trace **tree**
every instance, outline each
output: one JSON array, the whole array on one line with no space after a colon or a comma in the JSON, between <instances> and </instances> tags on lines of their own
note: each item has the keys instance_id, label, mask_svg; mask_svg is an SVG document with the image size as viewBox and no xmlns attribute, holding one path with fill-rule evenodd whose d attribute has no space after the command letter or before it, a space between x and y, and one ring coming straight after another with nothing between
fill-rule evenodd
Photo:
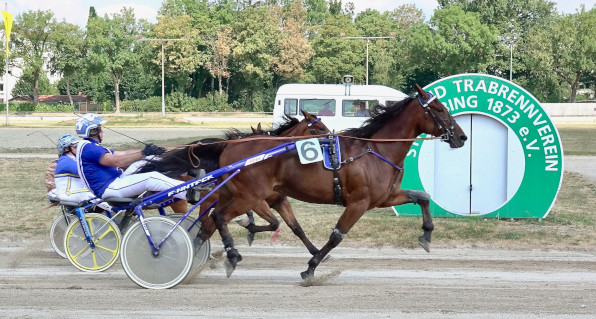
<instances>
[{"instance_id":1,"label":"tree","mask_svg":"<svg viewBox=\"0 0 596 319\"><path fill-rule=\"evenodd\" d=\"M120 12L109 16L90 18L88 25L87 42L89 49L89 58L91 65L93 71L98 72L104 69L108 70L113 82L114 94L116 113L120 113L120 86L124 73L132 66L138 63L138 54L135 53L134 48L137 44L137 35L145 33L146 27L146 22L135 20L133 8L123 8Z\"/></svg>"},{"instance_id":2,"label":"tree","mask_svg":"<svg viewBox=\"0 0 596 319\"><path fill-rule=\"evenodd\" d=\"M219 95L223 96L223 78L227 79L230 77L229 62L232 45L231 30L228 26L223 26L221 31L217 33L215 42L212 42L211 55L211 60L206 63L206 67L209 71L211 75L217 78Z\"/></svg>"},{"instance_id":3,"label":"tree","mask_svg":"<svg viewBox=\"0 0 596 319\"><path fill-rule=\"evenodd\" d=\"M50 70L54 73L59 73L62 75L68 97L72 106L74 104L72 98L70 87L70 80L75 73L80 72L84 69L82 62L85 56L84 47L84 33L78 26L65 22L61 22L56 25L53 35L54 41L53 53L49 62Z\"/></svg>"},{"instance_id":4,"label":"tree","mask_svg":"<svg viewBox=\"0 0 596 319\"><path fill-rule=\"evenodd\" d=\"M183 91L190 85L190 74L196 71L197 68L205 62L207 55L198 49L202 42L199 35L199 31L192 27L192 21L190 16L186 15L174 16L166 15L159 18L158 23L153 27L154 36L158 39L180 39L182 40L163 41L163 48L165 56L165 72L176 79L179 91ZM158 50L157 58L152 61L156 64L161 66L162 60L162 53L161 49L162 43L159 41L151 41L154 49Z\"/></svg>"},{"instance_id":5,"label":"tree","mask_svg":"<svg viewBox=\"0 0 596 319\"><path fill-rule=\"evenodd\" d=\"M356 83L363 83L365 78L365 69L364 65L365 57L365 44L364 40L348 40L339 38L342 33L348 36L359 36L359 33L350 22L350 16L344 15L337 15L328 18L318 31L311 41L315 54L311 62L311 67L310 71L312 80L321 83L338 83L344 75L348 74L353 75Z\"/></svg>"},{"instance_id":6,"label":"tree","mask_svg":"<svg viewBox=\"0 0 596 319\"><path fill-rule=\"evenodd\" d=\"M596 8L586 12L582 6L581 12L558 17L548 29L536 30L528 37L523 49L528 67L544 74L554 72L558 79L566 84L570 91L568 100L575 103L577 91L583 76L590 74L596 70L596 40Z\"/></svg>"},{"instance_id":7,"label":"tree","mask_svg":"<svg viewBox=\"0 0 596 319\"><path fill-rule=\"evenodd\" d=\"M408 44L411 48L411 63L432 70L441 77L468 72L486 72L487 68L494 63L495 55L495 48L498 41L496 29L481 23L477 14L470 12L464 12L459 6L453 6L446 9L436 10L430 21L430 26L418 26L408 39Z\"/></svg>"},{"instance_id":8,"label":"tree","mask_svg":"<svg viewBox=\"0 0 596 319\"><path fill-rule=\"evenodd\" d=\"M14 44L14 56L20 59L14 60L17 67L20 67L27 76L23 79L28 82L32 89L33 102L36 106L39 102L39 81L40 77L44 71L45 57L47 55L51 56L53 49L53 36L57 23L52 11L26 11L16 17L11 38Z\"/></svg>"},{"instance_id":9,"label":"tree","mask_svg":"<svg viewBox=\"0 0 596 319\"><path fill-rule=\"evenodd\" d=\"M28 95L33 96L33 89L32 85L33 81L33 69L25 69L22 76L19 78L11 92L12 96L21 95ZM38 77L38 91L39 95L54 95L59 93L55 85L51 84L45 72L41 72Z\"/></svg>"},{"instance_id":10,"label":"tree","mask_svg":"<svg viewBox=\"0 0 596 319\"><path fill-rule=\"evenodd\" d=\"M278 42L279 51L278 55L272 58L272 71L283 81L300 81L304 76L304 67L314 54L314 51L308 42L306 35L306 13L300 1L293 1L288 9L278 13L281 24L282 35Z\"/></svg>"},{"instance_id":11,"label":"tree","mask_svg":"<svg viewBox=\"0 0 596 319\"><path fill-rule=\"evenodd\" d=\"M270 88L273 75L271 69L273 57L277 56L279 52L278 43L281 35L279 30L278 21L272 10L266 7L249 7L239 12L237 20L232 24L232 28L234 37L234 47L232 48L231 59L232 65L238 78L238 86L242 88L239 93L243 94L245 101L243 104L249 109L255 111L262 111L263 107L264 99L259 96L257 101L252 99L257 97L256 92L263 92L268 88Z\"/></svg>"}]
</instances>

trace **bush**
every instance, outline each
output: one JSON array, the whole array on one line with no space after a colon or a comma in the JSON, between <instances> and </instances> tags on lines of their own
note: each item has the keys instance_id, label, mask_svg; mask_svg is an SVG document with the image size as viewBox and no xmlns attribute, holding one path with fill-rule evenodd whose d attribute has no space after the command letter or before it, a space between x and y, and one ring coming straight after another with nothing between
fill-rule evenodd
<instances>
[{"instance_id":1,"label":"bush","mask_svg":"<svg viewBox=\"0 0 596 319\"><path fill-rule=\"evenodd\" d=\"M73 112L76 108L68 104L39 104L36 106L32 103L9 103L9 111L14 112L41 112L45 113L58 112ZM6 111L6 105L2 103L1 111Z\"/></svg>"}]
</instances>

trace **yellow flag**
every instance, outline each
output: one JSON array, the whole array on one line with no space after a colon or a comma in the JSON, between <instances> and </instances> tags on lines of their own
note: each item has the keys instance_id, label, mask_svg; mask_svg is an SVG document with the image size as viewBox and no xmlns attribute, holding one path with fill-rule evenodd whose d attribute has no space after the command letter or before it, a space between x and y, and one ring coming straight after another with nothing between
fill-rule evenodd
<instances>
[{"instance_id":1,"label":"yellow flag","mask_svg":"<svg viewBox=\"0 0 596 319\"><path fill-rule=\"evenodd\" d=\"M13 20L13 14L9 13L5 11L1 10L1 11L4 21L6 33L6 56L8 59L9 51L9 41L10 33L12 28Z\"/></svg>"}]
</instances>

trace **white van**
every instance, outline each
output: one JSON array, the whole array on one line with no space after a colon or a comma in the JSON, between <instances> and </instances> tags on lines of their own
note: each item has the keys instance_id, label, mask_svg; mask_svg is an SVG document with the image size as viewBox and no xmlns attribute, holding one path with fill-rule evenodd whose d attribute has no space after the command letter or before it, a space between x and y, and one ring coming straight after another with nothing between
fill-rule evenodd
<instances>
[{"instance_id":1,"label":"white van","mask_svg":"<svg viewBox=\"0 0 596 319\"><path fill-rule=\"evenodd\" d=\"M319 117L329 129L339 131L360 126L369 116L374 115L374 106L378 104L387 105L408 97L404 93L389 87L378 85L329 84L286 84L279 88L276 95L273 116L273 127L284 122L283 116L288 115L303 120L301 110L305 110L310 113Z\"/></svg>"}]
</instances>

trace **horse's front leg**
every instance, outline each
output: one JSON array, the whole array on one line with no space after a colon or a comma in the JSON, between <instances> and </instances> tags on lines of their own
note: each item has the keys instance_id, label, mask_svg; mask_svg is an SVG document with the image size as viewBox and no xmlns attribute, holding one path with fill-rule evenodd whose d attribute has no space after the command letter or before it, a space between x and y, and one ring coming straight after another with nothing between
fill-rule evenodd
<instances>
[{"instance_id":1,"label":"horse's front leg","mask_svg":"<svg viewBox=\"0 0 596 319\"><path fill-rule=\"evenodd\" d=\"M402 205L403 204L411 203L420 205L422 213L423 221L422 227L424 234L418 238L421 246L428 252L430 252L430 248L431 236L434 226L430 212L429 205L430 195L426 192L414 190L405 190L401 189L396 192L396 194L387 199L381 206L385 207Z\"/></svg>"}]
</instances>

